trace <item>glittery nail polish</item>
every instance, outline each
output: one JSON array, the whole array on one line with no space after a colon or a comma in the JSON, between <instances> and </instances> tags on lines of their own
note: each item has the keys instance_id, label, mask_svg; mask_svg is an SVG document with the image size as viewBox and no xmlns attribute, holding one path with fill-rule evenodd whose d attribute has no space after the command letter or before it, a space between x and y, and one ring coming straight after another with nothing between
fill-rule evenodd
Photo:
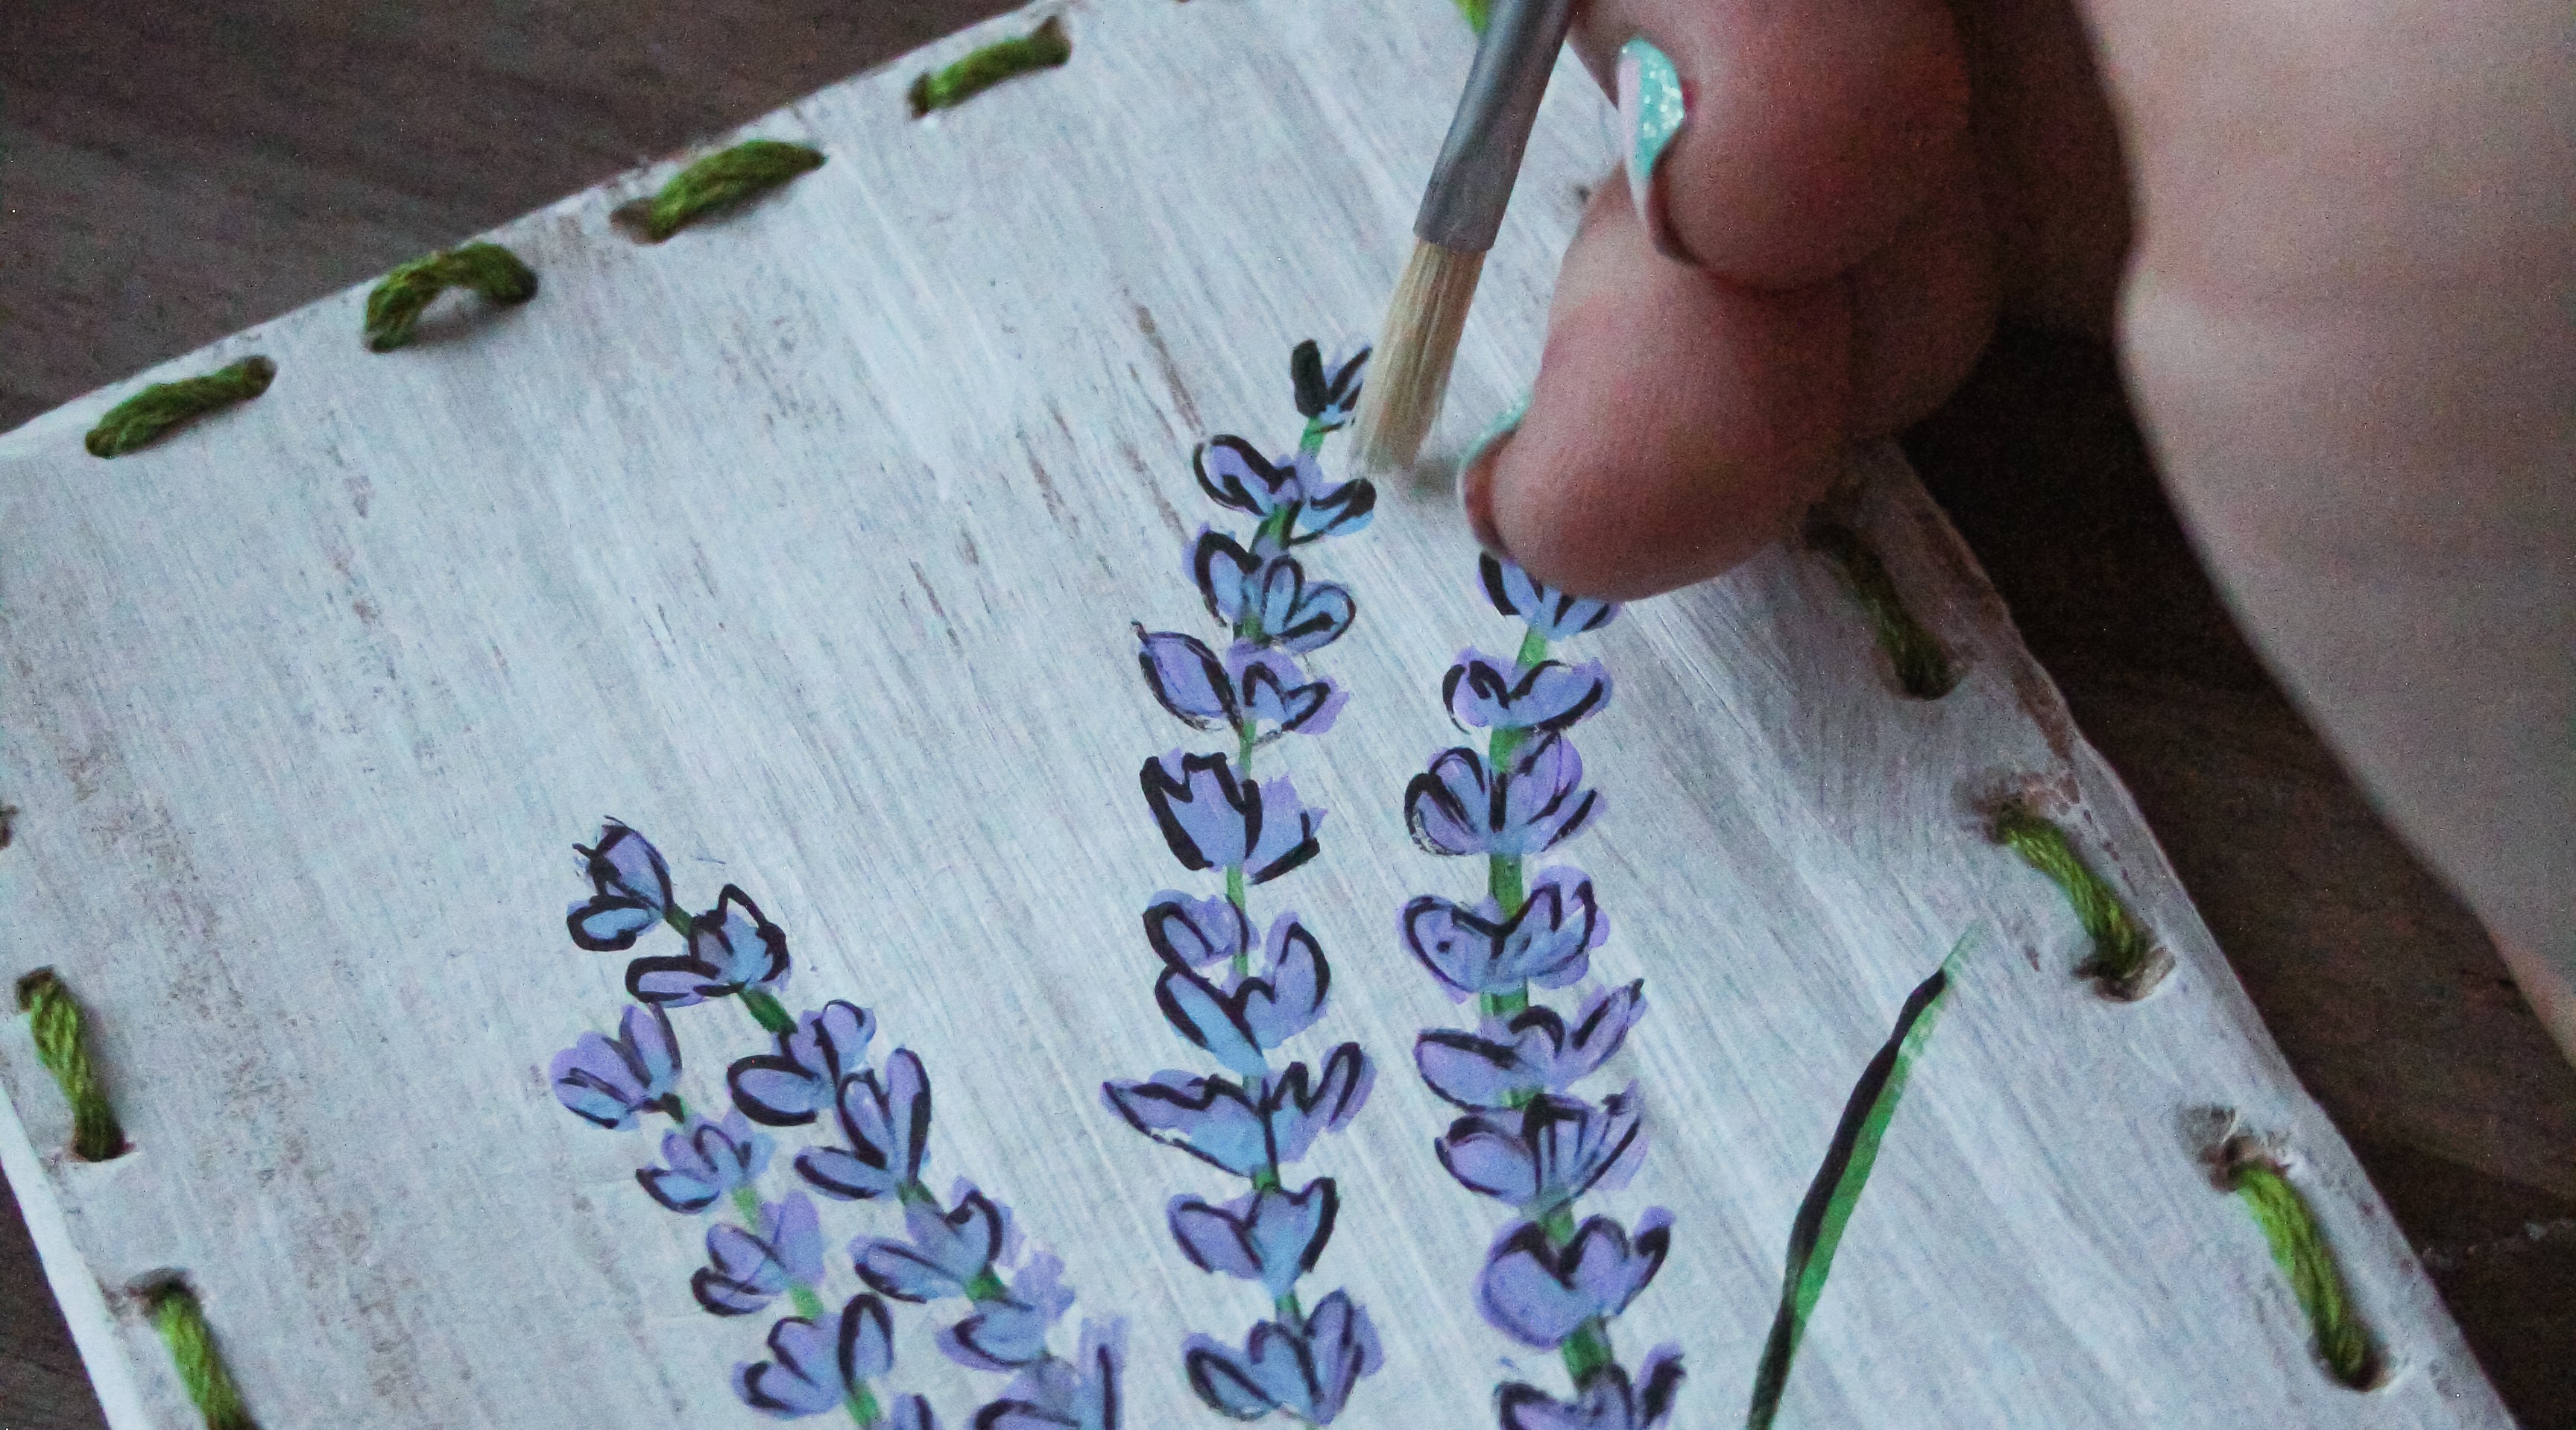
<instances>
[{"instance_id":1,"label":"glittery nail polish","mask_svg":"<svg viewBox=\"0 0 2576 1430\"><path fill-rule=\"evenodd\" d=\"M1669 248L1668 226L1654 181L1656 167L1686 119L1686 98L1680 75L1667 54L1641 36L1629 40L1620 51L1616 77L1618 105L1628 143L1626 166L1633 202L1642 221L1659 244Z\"/></svg>"}]
</instances>

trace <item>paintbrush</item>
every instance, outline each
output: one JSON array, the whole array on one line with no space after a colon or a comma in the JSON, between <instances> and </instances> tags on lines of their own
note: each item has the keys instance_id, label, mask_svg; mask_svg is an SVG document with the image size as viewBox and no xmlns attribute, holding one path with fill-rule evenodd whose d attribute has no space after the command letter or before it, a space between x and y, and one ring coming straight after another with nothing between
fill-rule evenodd
<instances>
[{"instance_id":1,"label":"paintbrush","mask_svg":"<svg viewBox=\"0 0 2576 1430\"><path fill-rule=\"evenodd\" d=\"M1361 471L1380 472L1410 466L1440 410L1455 353L1486 255L1498 231L1551 70L1570 24L1574 0L1497 0L1413 226L1417 241L1390 303L1372 372L1364 386L1355 425L1356 461Z\"/></svg>"}]
</instances>

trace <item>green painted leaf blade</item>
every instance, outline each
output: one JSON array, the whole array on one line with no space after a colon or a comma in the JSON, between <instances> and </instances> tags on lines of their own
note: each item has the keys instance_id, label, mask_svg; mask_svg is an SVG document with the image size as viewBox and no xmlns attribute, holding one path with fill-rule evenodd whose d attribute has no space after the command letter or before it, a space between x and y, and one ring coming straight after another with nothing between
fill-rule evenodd
<instances>
[{"instance_id":1,"label":"green painted leaf blade","mask_svg":"<svg viewBox=\"0 0 2576 1430\"><path fill-rule=\"evenodd\" d=\"M1939 967L1911 992L1890 1035L1855 1083L1826 1155L1793 1221L1781 1299L1758 1369L1747 1421L1748 1430L1767 1430L1772 1424L1808 1320L1820 1300L1844 1231L1860 1199L1915 1062L1929 1038L1947 997L1955 967L1976 938L1974 931L1959 940Z\"/></svg>"}]
</instances>

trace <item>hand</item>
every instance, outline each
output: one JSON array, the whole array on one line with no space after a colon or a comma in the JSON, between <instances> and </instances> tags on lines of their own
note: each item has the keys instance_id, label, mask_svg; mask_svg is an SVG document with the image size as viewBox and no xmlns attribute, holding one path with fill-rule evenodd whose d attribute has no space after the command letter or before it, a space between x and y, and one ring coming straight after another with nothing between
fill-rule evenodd
<instances>
[{"instance_id":1,"label":"hand","mask_svg":"<svg viewBox=\"0 0 2576 1430\"><path fill-rule=\"evenodd\" d=\"M1831 477L1847 442L1894 432L1941 401L1974 362L1999 309L2068 327L2116 330L2133 397L2177 504L2254 639L2388 809L2499 932L2576 973L2576 30L2550 0L2470 0L2434 7L2326 0L1960 0L1593 0L1578 16L1575 46L1607 87L1627 41L1642 36L1671 58L1687 113L1647 178L1643 216L1624 174L1602 184L1566 257L1527 418L1461 476L1471 521L1540 579L1591 595L1638 597L1721 572L1788 528Z\"/></svg>"}]
</instances>

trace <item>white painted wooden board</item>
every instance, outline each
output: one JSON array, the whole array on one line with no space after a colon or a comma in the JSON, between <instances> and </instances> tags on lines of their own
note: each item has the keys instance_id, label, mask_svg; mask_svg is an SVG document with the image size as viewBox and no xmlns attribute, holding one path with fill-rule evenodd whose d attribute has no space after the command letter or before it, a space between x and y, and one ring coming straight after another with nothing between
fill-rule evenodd
<instances>
[{"instance_id":1,"label":"white painted wooden board","mask_svg":"<svg viewBox=\"0 0 2576 1430\"><path fill-rule=\"evenodd\" d=\"M1177 1373L1184 1333L1241 1338L1261 1293L1193 1271L1161 1229L1164 1201L1225 1180L1117 1124L1098 1084L1190 1062L1156 1014L1137 913L1153 890L1184 885L1136 792L1137 765L1181 740L1137 680L1129 622L1199 629L1179 539L1206 518L1187 455L1217 431L1289 443L1288 345L1372 330L1471 42L1436 0L1114 0L1072 9L1075 60L923 124L903 115L911 74L1029 21L1008 18L751 126L823 147L831 162L770 201L652 248L616 236L606 215L667 169L573 198L498 233L544 275L538 300L388 357L363 352L354 290L136 379L166 379L263 351L282 374L267 397L112 464L86 457L79 436L129 383L0 437L0 792L24 811L0 868L7 974L50 962L84 1000L135 1151L103 1166L65 1160L69 1120L18 1019L0 1025L0 1153L119 1430L190 1423L167 1357L122 1290L152 1271L187 1273L263 1425L708 1426L756 1424L725 1383L765 1322L708 1318L688 1297L701 1228L649 1203L631 1179L651 1140L580 1125L547 1092L547 1058L621 1007L623 956L573 950L561 913L584 889L568 851L613 813L657 840L694 907L739 882L791 936L790 1008L854 998L927 1062L938 1096L930 1181L971 1174L1067 1261L1083 1314L1127 1317L1129 1425L1212 1423ZM1965 928L1987 927L1888 1139L1784 1404L1788 1426L2497 1426L2509 1423L2359 1168L2289 1073L2125 794L2077 732L1963 548L1891 450L1865 452L1866 531L1966 677L1945 701L1903 701L1826 569L1788 551L1627 614L1584 646L1617 676L1616 700L1578 734L1608 813L1562 853L1594 874L1614 925L1597 970L1646 980L1654 1008L1625 1053L1657 1141L1637 1182L1599 1207L1676 1213L1672 1260L1615 1332L1624 1359L1677 1340L1692 1368L1675 1425L1737 1422L1773 1307L1789 1221L1848 1091L1908 991ZM1402 785L1453 732L1436 686L1460 646L1509 649L1443 493L1388 490L1375 526L1315 557L1359 597L1358 627L1316 660L1354 694L1335 731L1264 757L1331 813L1316 862L1255 894L1258 918L1293 903L1334 960L1333 1005L1301 1051L1356 1037L1382 1068L1368 1109L1306 1165L1342 1181L1341 1225L1307 1292L1346 1285L1380 1325L1387 1356L1342 1423L1409 1428L1489 1425L1495 1379L1562 1377L1482 1324L1468 1287L1503 1210L1451 1184L1429 1151L1451 1114L1410 1071L1413 1030L1459 1020L1392 933L1405 897L1473 894L1477 874L1406 839ZM1573 67L1561 69L1466 340L1436 453L1455 450L1534 368L1554 258L1612 151L1604 106ZM2368 1395L2330 1383L2253 1223L2198 1165L2198 1111L2221 1104L2285 1138L2396 1374ZM2070 793L2074 828L2180 960L2151 1001L2118 1007L2067 973L2082 939L2057 891L1980 836L1971 801L2025 775ZM895 1378L959 1422L1000 1383L947 1366L903 1307ZM758 1035L721 1004L677 1014L696 1103ZM893 1229L883 1208L826 1204L831 1241Z\"/></svg>"}]
</instances>

